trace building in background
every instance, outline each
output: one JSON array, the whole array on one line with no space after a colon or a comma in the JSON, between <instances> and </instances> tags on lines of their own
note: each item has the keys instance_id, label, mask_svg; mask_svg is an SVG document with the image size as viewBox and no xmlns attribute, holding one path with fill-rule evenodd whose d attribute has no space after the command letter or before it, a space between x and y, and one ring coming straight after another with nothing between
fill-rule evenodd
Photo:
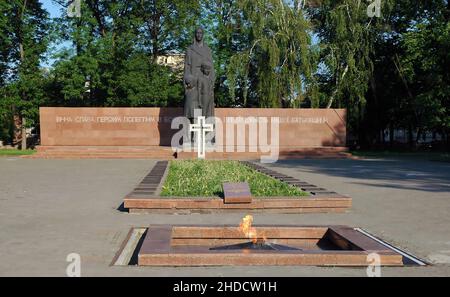
<instances>
[{"instance_id":1,"label":"building in background","mask_svg":"<svg viewBox=\"0 0 450 297\"><path fill-rule=\"evenodd\" d=\"M163 55L158 56L157 61L158 65L170 67L174 72L182 72L184 67L185 56L184 54L170 53L169 54Z\"/></svg>"}]
</instances>

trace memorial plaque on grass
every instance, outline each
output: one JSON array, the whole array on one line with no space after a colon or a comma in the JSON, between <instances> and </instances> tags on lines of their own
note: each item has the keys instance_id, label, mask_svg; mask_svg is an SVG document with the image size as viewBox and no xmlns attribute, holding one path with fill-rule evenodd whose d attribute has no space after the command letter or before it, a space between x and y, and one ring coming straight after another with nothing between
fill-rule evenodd
<instances>
[{"instance_id":1,"label":"memorial plaque on grass","mask_svg":"<svg viewBox=\"0 0 450 297\"><path fill-rule=\"evenodd\" d=\"M223 183L224 198L224 202L227 204L238 203L251 203L252 201L252 196L250 190L249 184L246 182L243 182L239 183Z\"/></svg>"}]
</instances>

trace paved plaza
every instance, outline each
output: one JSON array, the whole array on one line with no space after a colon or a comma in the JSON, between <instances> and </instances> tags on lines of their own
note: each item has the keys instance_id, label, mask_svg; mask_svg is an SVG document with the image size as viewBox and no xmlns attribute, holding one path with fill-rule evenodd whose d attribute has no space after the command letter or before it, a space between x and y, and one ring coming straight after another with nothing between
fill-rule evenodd
<instances>
[{"instance_id":1,"label":"paved plaza","mask_svg":"<svg viewBox=\"0 0 450 297\"><path fill-rule=\"evenodd\" d=\"M227 224L238 225L245 213L174 215L150 214L129 214L120 209L123 197L136 185L156 162L149 160L50 160L1 157L0 165L0 276L65 276L67 254L76 253L81 255L81 276L352 276L366 276L365 268L277 267L226 267L162 268L109 266L131 227L143 227L153 224ZM427 267L382 268L382 276L450 276L450 171L450 163L405 159L362 160L311 160L283 161L267 166L292 176L352 197L353 206L350 212L339 214L255 214L255 224L330 225L347 225L361 228L433 264Z\"/></svg>"}]
</instances>

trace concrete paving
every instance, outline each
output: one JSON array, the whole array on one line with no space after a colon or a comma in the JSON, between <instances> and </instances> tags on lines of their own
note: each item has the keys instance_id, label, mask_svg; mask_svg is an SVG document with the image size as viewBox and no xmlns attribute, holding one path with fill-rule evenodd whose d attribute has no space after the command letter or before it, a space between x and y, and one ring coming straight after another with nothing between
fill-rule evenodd
<instances>
[{"instance_id":1,"label":"concrete paving","mask_svg":"<svg viewBox=\"0 0 450 297\"><path fill-rule=\"evenodd\" d=\"M147 267L111 267L110 263L131 227L140 227L152 224L238 224L245 213L193 215L132 215L118 210L122 199L156 163L150 160L37 160L3 157L0 161L0 276L66 276L66 256L71 253L81 254L81 276L367 276L364 268L276 267L153 268ZM310 225L343 224L362 228L432 263L429 267L382 268L382 276L450 276L450 164L446 163L412 160L302 160L298 161L284 161L268 166L303 180L353 197L353 210L343 214L255 214L255 224L301 224Z\"/></svg>"}]
</instances>

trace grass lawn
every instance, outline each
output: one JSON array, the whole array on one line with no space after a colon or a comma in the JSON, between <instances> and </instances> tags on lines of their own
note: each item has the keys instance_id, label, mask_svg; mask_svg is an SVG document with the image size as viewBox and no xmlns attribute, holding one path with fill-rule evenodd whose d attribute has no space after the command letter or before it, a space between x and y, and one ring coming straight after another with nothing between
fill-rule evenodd
<instances>
[{"instance_id":1,"label":"grass lawn","mask_svg":"<svg viewBox=\"0 0 450 297\"><path fill-rule=\"evenodd\" d=\"M198 197L202 197L223 196L222 183L227 182L248 182L253 196L259 197L264 196L307 196L307 193L278 180L256 171L244 165L237 161L220 161L198 160L192 161L184 160L182 161L171 161L168 175L162 190L161 196Z\"/></svg>"},{"instance_id":2,"label":"grass lawn","mask_svg":"<svg viewBox=\"0 0 450 297\"><path fill-rule=\"evenodd\" d=\"M16 156L27 155L31 155L35 153L37 151L33 150L25 150L25 151L14 149L0 149L0 156Z\"/></svg>"}]
</instances>

